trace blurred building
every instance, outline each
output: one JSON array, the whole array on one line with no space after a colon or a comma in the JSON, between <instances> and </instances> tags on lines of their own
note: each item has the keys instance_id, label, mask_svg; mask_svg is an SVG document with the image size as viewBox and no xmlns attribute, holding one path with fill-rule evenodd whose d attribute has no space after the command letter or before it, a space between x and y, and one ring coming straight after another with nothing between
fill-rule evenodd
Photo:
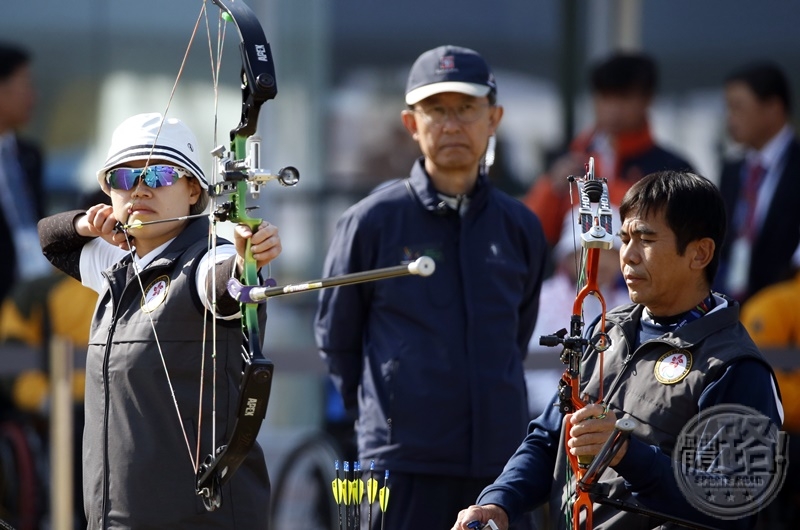
<instances>
[{"instance_id":1,"label":"blurred building","mask_svg":"<svg viewBox=\"0 0 800 530\"><path fill-rule=\"evenodd\" d=\"M280 283L318 276L333 222L341 212L383 180L404 176L417 152L398 124L407 67L420 51L447 42L480 49L497 72L500 102L507 108L500 134L499 170L511 190L527 187L546 164L546 158L591 119L585 74L588 62L618 47L643 48L659 61L662 86L651 117L657 138L685 155L704 174L715 181L722 153L731 146L725 137L721 83L727 71L751 58L769 57L786 66L796 92L800 87L800 71L788 66L800 63L800 41L794 24L800 19L800 4L776 0L755 3L744 0L645 2L638 0L542 0L538 2L499 0L491 5L473 0L370 2L363 0L250 0L272 45L279 90L278 98L265 104L260 123L267 165L273 169L292 164L301 170L301 184L294 188L264 187L260 214L281 226L285 253L271 271ZM47 152L47 183L52 211L70 208L77 194L95 186L94 170L102 161L111 131L121 119L135 112L164 110L196 21L200 24L169 112L191 123L204 150L227 142L228 131L238 123L240 98L238 80L240 64L237 35L231 26L225 39L218 100L214 100L207 31L216 39L219 9L209 2L202 13L200 1L163 2L144 0L135 4L102 0L74 0L68 3L15 2L6 7L0 23L0 35L31 48L39 94L38 112L29 134L41 140ZM267 336L274 348L312 349L311 314L317 296L305 294L275 300ZM219 128L214 135L215 106Z\"/></svg>"}]
</instances>

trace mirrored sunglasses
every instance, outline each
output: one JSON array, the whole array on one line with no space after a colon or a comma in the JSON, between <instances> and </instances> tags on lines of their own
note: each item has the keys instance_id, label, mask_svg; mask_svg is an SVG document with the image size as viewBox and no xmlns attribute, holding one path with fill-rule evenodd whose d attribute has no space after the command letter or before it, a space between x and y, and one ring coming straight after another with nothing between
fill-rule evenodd
<instances>
[{"instance_id":1,"label":"mirrored sunglasses","mask_svg":"<svg viewBox=\"0 0 800 530\"><path fill-rule=\"evenodd\" d=\"M122 190L130 190L136 187L141 177L148 187L153 188L173 185L179 178L192 176L190 172L182 168L170 165L153 165L145 168L130 168L120 167L109 170L106 174L106 181L111 189Z\"/></svg>"}]
</instances>

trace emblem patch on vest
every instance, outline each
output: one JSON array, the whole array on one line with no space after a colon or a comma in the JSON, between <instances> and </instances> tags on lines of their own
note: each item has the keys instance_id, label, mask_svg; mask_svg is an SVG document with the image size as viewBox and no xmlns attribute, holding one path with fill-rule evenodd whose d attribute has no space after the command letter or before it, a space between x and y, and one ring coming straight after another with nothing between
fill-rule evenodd
<instances>
[{"instance_id":1,"label":"emblem patch on vest","mask_svg":"<svg viewBox=\"0 0 800 530\"><path fill-rule=\"evenodd\" d=\"M664 384L674 384L679 382L687 376L692 366L692 357L689 351L682 349L676 349L668 352L660 357L656 363L654 370L655 377L660 382Z\"/></svg>"},{"instance_id":2,"label":"emblem patch on vest","mask_svg":"<svg viewBox=\"0 0 800 530\"><path fill-rule=\"evenodd\" d=\"M163 303L166 298L169 286L169 277L165 275L157 278L145 289L145 294L142 300L141 307L143 312L151 313Z\"/></svg>"}]
</instances>

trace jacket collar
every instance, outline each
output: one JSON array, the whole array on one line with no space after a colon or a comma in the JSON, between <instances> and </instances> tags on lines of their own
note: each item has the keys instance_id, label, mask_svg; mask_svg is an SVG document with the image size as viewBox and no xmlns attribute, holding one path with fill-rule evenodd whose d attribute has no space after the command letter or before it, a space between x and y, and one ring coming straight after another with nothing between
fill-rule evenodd
<instances>
[{"instance_id":1,"label":"jacket collar","mask_svg":"<svg viewBox=\"0 0 800 530\"><path fill-rule=\"evenodd\" d=\"M440 197L439 193L435 188L431 179L424 167L424 157L420 157L414 164L411 170L409 178L407 182L413 192L426 210L433 212L439 212L448 207ZM478 211L478 209L484 205L489 195L490 185L488 178L485 173L480 172L476 181L475 188L467 195L471 198L468 213Z\"/></svg>"},{"instance_id":2,"label":"jacket collar","mask_svg":"<svg viewBox=\"0 0 800 530\"><path fill-rule=\"evenodd\" d=\"M209 227L209 220L204 217L190 220L179 235L172 240L172 241L160 255L154 258L148 266L159 266L168 265L176 259L191 245L199 240L205 241ZM109 272L113 273L120 269L127 268L133 261L130 253L127 253L124 258L110 268Z\"/></svg>"},{"instance_id":3,"label":"jacket collar","mask_svg":"<svg viewBox=\"0 0 800 530\"><path fill-rule=\"evenodd\" d=\"M716 309L699 319L663 336L661 340L675 345L680 348L689 348L722 329L735 324L739 322L739 303L718 293L713 294L718 298L723 299L727 306ZM629 304L610 311L607 315L606 323L619 327L629 342L633 344L633 339L638 331L638 326L644 310L644 306L640 304Z\"/></svg>"}]
</instances>

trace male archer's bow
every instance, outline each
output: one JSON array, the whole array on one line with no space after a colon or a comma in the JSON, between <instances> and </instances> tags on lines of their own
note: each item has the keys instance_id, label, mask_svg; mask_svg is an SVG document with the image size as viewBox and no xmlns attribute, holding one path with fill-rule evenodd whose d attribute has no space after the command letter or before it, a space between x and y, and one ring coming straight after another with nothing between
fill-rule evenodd
<instances>
[{"instance_id":1,"label":"male archer's bow","mask_svg":"<svg viewBox=\"0 0 800 530\"><path fill-rule=\"evenodd\" d=\"M542 344L550 345L563 344L562 360L567 366L558 388L558 399L553 408L565 415L562 442L567 449L565 453L568 463L566 476L568 482L573 474L572 484L583 478L590 462L599 447L595 447L598 434L597 422L583 422L587 418L604 421L606 417L604 405L590 405L587 397L582 395L581 364L583 356L592 350L601 355L608 346L608 338L605 333L604 316L606 309L605 299L599 288L597 279L599 266L600 250L612 248L613 244L611 211L605 182L595 178L593 160L589 160L585 177L573 178L579 185L580 206L576 223L580 226L582 251L580 261L581 271L577 276L582 279L574 302L569 332L565 329L550 337L542 337ZM600 333L592 342L583 337L583 302L589 296L597 297L601 307L599 327ZM477 513L469 515L461 514L457 524L499 522L501 528L509 524L507 512L498 506L469 508ZM587 490L577 489L572 492L568 500L571 519L587 518L591 524L592 506ZM545 410L545 416L553 411ZM545 308L548 300L543 300Z\"/></svg>"}]
</instances>

